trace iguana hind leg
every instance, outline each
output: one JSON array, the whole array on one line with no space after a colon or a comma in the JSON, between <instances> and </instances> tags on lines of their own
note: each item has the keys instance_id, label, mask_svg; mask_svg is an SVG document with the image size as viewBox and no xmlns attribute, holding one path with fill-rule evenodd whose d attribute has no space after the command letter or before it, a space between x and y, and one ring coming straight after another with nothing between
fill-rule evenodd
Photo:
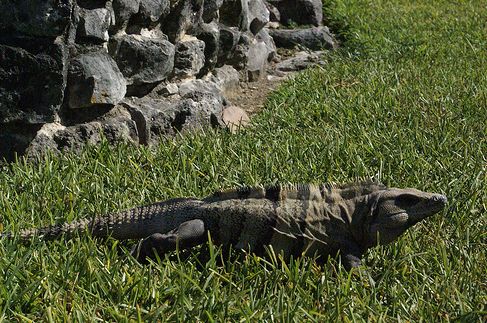
<instances>
[{"instance_id":1,"label":"iguana hind leg","mask_svg":"<svg viewBox=\"0 0 487 323\"><path fill-rule=\"evenodd\" d=\"M160 258L167 252L175 251L178 248L182 250L187 249L205 242L207 237L204 222L199 219L194 219L180 224L179 227L164 234L158 233L153 234L138 243L132 250L131 254L141 263L147 263L148 259L155 259L157 254Z\"/></svg>"}]
</instances>

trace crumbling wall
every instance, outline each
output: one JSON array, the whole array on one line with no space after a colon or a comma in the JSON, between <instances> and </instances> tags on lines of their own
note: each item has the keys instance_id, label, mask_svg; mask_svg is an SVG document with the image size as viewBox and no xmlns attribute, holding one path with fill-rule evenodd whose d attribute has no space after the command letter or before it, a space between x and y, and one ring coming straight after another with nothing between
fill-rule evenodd
<instances>
[{"instance_id":1,"label":"crumbling wall","mask_svg":"<svg viewBox=\"0 0 487 323\"><path fill-rule=\"evenodd\" d=\"M279 24L281 11L284 22L295 21L306 24L321 25L321 1L207 0L2 0L0 4L0 157L10 158L16 153L36 154L46 149L57 151L81 148L85 143L97 144L104 137L112 142L128 141L140 144L151 144L161 136L206 123L220 125L224 109L230 103L225 98L227 84L254 81L264 76L269 62L277 59L275 43L267 28L271 19L275 27ZM297 3L302 4L306 10L297 18L290 17ZM325 37L325 43L334 41Z\"/></svg>"}]
</instances>

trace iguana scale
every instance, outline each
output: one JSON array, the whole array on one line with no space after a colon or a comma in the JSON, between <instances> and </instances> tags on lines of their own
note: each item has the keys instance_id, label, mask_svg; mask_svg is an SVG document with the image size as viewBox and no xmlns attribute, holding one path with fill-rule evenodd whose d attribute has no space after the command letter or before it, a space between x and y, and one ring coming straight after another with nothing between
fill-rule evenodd
<instances>
[{"instance_id":1,"label":"iguana scale","mask_svg":"<svg viewBox=\"0 0 487 323\"><path fill-rule=\"evenodd\" d=\"M125 211L43 228L22 231L17 234L23 241L38 237L48 240L63 236L68 237L87 231L94 237L112 237L116 239L143 239L133 251L133 255L141 261L179 248L184 249L206 242L209 234L216 243L261 254L267 244L277 253L281 253L286 258L291 256L314 255L321 257L340 255L343 264L348 268L359 266L363 255L368 249L379 244L387 244L393 241L414 224L442 210L448 199L440 194L428 193L413 189L388 188L380 183L367 181L335 186L328 184L277 185L266 187L251 187L219 191L203 199L189 198L177 198Z\"/></svg>"}]
</instances>

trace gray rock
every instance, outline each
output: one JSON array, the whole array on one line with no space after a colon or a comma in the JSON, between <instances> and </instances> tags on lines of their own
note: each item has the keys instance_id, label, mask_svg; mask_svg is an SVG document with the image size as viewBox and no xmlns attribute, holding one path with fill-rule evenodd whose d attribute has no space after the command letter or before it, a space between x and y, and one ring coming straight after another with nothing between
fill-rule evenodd
<instances>
[{"instance_id":1,"label":"gray rock","mask_svg":"<svg viewBox=\"0 0 487 323\"><path fill-rule=\"evenodd\" d=\"M183 115L185 115L184 123L181 123L182 126L192 128L207 124L217 125L221 117L221 113L223 109L224 98L221 89L213 82L197 79L184 82L179 85L179 93L182 99L176 103L178 111L182 111ZM182 131L182 127L177 129Z\"/></svg>"},{"instance_id":2,"label":"gray rock","mask_svg":"<svg viewBox=\"0 0 487 323\"><path fill-rule=\"evenodd\" d=\"M239 41L234 50L228 54L229 56L223 63L231 65L238 70L244 70L244 77L245 81L255 81L261 78L265 73L266 67L269 56L273 52L264 41L262 41L255 37L249 32L239 34L240 36ZM263 37L267 35L264 33ZM271 46L270 42L269 46Z\"/></svg>"},{"instance_id":3,"label":"gray rock","mask_svg":"<svg viewBox=\"0 0 487 323\"><path fill-rule=\"evenodd\" d=\"M107 9L103 8L97 8L92 10L80 9L79 12L79 21L77 29L77 42L92 42L99 43L108 41L109 37L108 32L108 28L110 27L111 19L110 13Z\"/></svg>"},{"instance_id":4,"label":"gray rock","mask_svg":"<svg viewBox=\"0 0 487 323\"><path fill-rule=\"evenodd\" d=\"M140 0L113 0L112 5L113 10L114 14L114 19L115 25L109 30L113 33L116 33L117 31L122 30L126 28L130 20L133 16L139 12Z\"/></svg>"},{"instance_id":5,"label":"gray rock","mask_svg":"<svg viewBox=\"0 0 487 323\"><path fill-rule=\"evenodd\" d=\"M327 27L312 27L314 28L302 29L270 29L269 33L278 47L291 48L295 47L297 44L313 50L328 49L333 49L337 46L332 34Z\"/></svg>"},{"instance_id":6,"label":"gray rock","mask_svg":"<svg viewBox=\"0 0 487 323\"><path fill-rule=\"evenodd\" d=\"M109 144L115 144L123 142L128 142L138 144L139 140L135 122L129 118L117 118L101 121L94 121L73 126L66 127L56 123L45 124L37 133L35 137L29 144L24 153L30 159L42 157L48 151L56 153L62 151L69 151L80 152L85 146L98 144L105 138Z\"/></svg>"},{"instance_id":7,"label":"gray rock","mask_svg":"<svg viewBox=\"0 0 487 323\"><path fill-rule=\"evenodd\" d=\"M175 47L169 41L145 37L138 35L123 35L125 36L112 38L109 45L109 49L123 75L127 79L127 84L131 85L152 84L166 79L173 72L174 63Z\"/></svg>"},{"instance_id":8,"label":"gray rock","mask_svg":"<svg viewBox=\"0 0 487 323\"><path fill-rule=\"evenodd\" d=\"M18 122L22 123L35 124L50 122L54 121L56 115L62 105L66 83L67 63L67 51L64 45L44 39L27 38L23 39L16 39L9 42L11 46L0 45L0 123Z\"/></svg>"},{"instance_id":9,"label":"gray rock","mask_svg":"<svg viewBox=\"0 0 487 323\"><path fill-rule=\"evenodd\" d=\"M224 0L220 8L219 12L220 18L220 22L225 25L231 27L236 27L242 31L248 31L249 25L249 9L248 0Z\"/></svg>"},{"instance_id":10,"label":"gray rock","mask_svg":"<svg viewBox=\"0 0 487 323\"><path fill-rule=\"evenodd\" d=\"M161 17L165 17L169 13L170 9L170 0L140 0L140 6L139 13L142 19L148 22L154 22L158 21Z\"/></svg>"},{"instance_id":11,"label":"gray rock","mask_svg":"<svg viewBox=\"0 0 487 323\"><path fill-rule=\"evenodd\" d=\"M222 97L220 96L211 96L207 94L205 96L184 99L176 103L175 111L177 111L177 117L172 125L175 130L180 131L194 129L209 125L216 126L221 125L221 117L223 108Z\"/></svg>"},{"instance_id":12,"label":"gray rock","mask_svg":"<svg viewBox=\"0 0 487 323\"><path fill-rule=\"evenodd\" d=\"M137 131L139 135L139 143L144 145L156 143L159 138L165 135L174 134L175 130L172 124L176 124L180 118L178 112L170 101L148 97L140 98L132 97L130 98L126 98L121 102L121 106L125 107L130 113L137 126Z\"/></svg>"},{"instance_id":13,"label":"gray rock","mask_svg":"<svg viewBox=\"0 0 487 323\"><path fill-rule=\"evenodd\" d=\"M191 80L183 82L179 85L179 95L183 98L187 98L196 99L203 96L221 97L221 90L218 85L212 82L207 81L200 79L194 79L196 80Z\"/></svg>"},{"instance_id":14,"label":"gray rock","mask_svg":"<svg viewBox=\"0 0 487 323\"><path fill-rule=\"evenodd\" d=\"M81 55L71 62L68 78L69 104L69 108L82 108L100 104L107 105L116 105L125 96L126 90L126 82L116 64L108 54L101 52L94 52Z\"/></svg>"},{"instance_id":15,"label":"gray rock","mask_svg":"<svg viewBox=\"0 0 487 323\"><path fill-rule=\"evenodd\" d=\"M302 70L308 68L313 65L323 65L324 63L321 57L324 52L319 51L310 53L302 51L295 54L295 56L277 63L275 67L276 71L287 72L293 72Z\"/></svg>"},{"instance_id":16,"label":"gray rock","mask_svg":"<svg viewBox=\"0 0 487 323\"><path fill-rule=\"evenodd\" d=\"M248 14L250 15L248 19L249 23L248 29L255 35L269 22L269 12L263 0L250 0L248 6L249 10Z\"/></svg>"},{"instance_id":17,"label":"gray rock","mask_svg":"<svg viewBox=\"0 0 487 323\"><path fill-rule=\"evenodd\" d=\"M278 22L271 21L265 26L269 29L276 29L281 28L281 24Z\"/></svg>"},{"instance_id":18,"label":"gray rock","mask_svg":"<svg viewBox=\"0 0 487 323\"><path fill-rule=\"evenodd\" d=\"M219 43L220 35L220 30L218 25L214 22L208 24L204 23L201 24L196 34L196 37L201 40L205 42L205 49L204 53L205 57L205 63L203 68L199 74L205 74L215 67L218 61L218 57L220 42Z\"/></svg>"},{"instance_id":19,"label":"gray rock","mask_svg":"<svg viewBox=\"0 0 487 323\"><path fill-rule=\"evenodd\" d=\"M230 65L225 65L219 68L215 68L212 75L211 80L214 83L220 88L225 96L239 89L240 81L239 82L240 75L238 71Z\"/></svg>"},{"instance_id":20,"label":"gray rock","mask_svg":"<svg viewBox=\"0 0 487 323\"><path fill-rule=\"evenodd\" d=\"M4 159L7 161L14 161L16 157L23 155L25 151L41 126L40 125L22 124L14 123L16 124L2 124L0 127L0 162Z\"/></svg>"},{"instance_id":21,"label":"gray rock","mask_svg":"<svg viewBox=\"0 0 487 323\"><path fill-rule=\"evenodd\" d=\"M170 14L161 21L161 29L168 37L172 43L176 43L180 41L182 37L188 34L192 35L196 34L199 27L203 22L203 18L202 18L204 6L202 0L180 0L175 2L171 6Z\"/></svg>"},{"instance_id":22,"label":"gray rock","mask_svg":"<svg viewBox=\"0 0 487 323\"><path fill-rule=\"evenodd\" d=\"M228 61L234 54L235 49L239 42L240 38L240 33L237 27L228 27L224 25L220 25L219 51L218 52L218 65L222 65L228 62Z\"/></svg>"},{"instance_id":23,"label":"gray rock","mask_svg":"<svg viewBox=\"0 0 487 323\"><path fill-rule=\"evenodd\" d=\"M205 0L203 6L203 12L202 16L203 20L205 23L209 23L213 21L214 20L219 18L219 10L222 4L223 4L223 0Z\"/></svg>"},{"instance_id":24,"label":"gray rock","mask_svg":"<svg viewBox=\"0 0 487 323\"><path fill-rule=\"evenodd\" d=\"M323 18L322 0L268 0L269 4L275 6L279 11L282 23L286 24L290 24L292 22L297 23L303 25L308 25L321 26Z\"/></svg>"},{"instance_id":25,"label":"gray rock","mask_svg":"<svg viewBox=\"0 0 487 323\"><path fill-rule=\"evenodd\" d=\"M204 65L205 61L204 51L205 47L205 43L199 39L193 38L188 38L187 40L183 40L176 44L176 49L174 67L174 75L184 78L185 77L191 77L197 75Z\"/></svg>"},{"instance_id":26,"label":"gray rock","mask_svg":"<svg viewBox=\"0 0 487 323\"><path fill-rule=\"evenodd\" d=\"M0 33L15 31L30 36L55 37L64 34L70 22L74 0L18 0L14 1L10 0L2 0L0 3Z\"/></svg>"},{"instance_id":27,"label":"gray rock","mask_svg":"<svg viewBox=\"0 0 487 323\"><path fill-rule=\"evenodd\" d=\"M54 139L54 135L59 131L66 129L66 127L58 123L45 123L39 130L36 134L35 138L31 141L30 141L29 145L25 151L25 155L29 158L37 158L43 156L47 151L54 152L59 152L57 143Z\"/></svg>"},{"instance_id":28,"label":"gray rock","mask_svg":"<svg viewBox=\"0 0 487 323\"><path fill-rule=\"evenodd\" d=\"M137 144L139 143L139 137L136 124L134 120L130 119L112 119L101 123L104 138L111 144L115 144L119 143L126 142Z\"/></svg>"},{"instance_id":29,"label":"gray rock","mask_svg":"<svg viewBox=\"0 0 487 323\"><path fill-rule=\"evenodd\" d=\"M248 52L247 57L247 66L246 68L248 81L252 82L257 81L265 75L267 63L267 59L269 55L269 52L265 43L260 41L257 41L251 45Z\"/></svg>"},{"instance_id":30,"label":"gray rock","mask_svg":"<svg viewBox=\"0 0 487 323\"><path fill-rule=\"evenodd\" d=\"M229 57L224 63L231 65L238 70L243 70L247 67L248 59L248 54L251 46L255 41L255 37L251 33L247 32L246 33L242 32L239 39L238 43L234 50Z\"/></svg>"},{"instance_id":31,"label":"gray rock","mask_svg":"<svg viewBox=\"0 0 487 323\"><path fill-rule=\"evenodd\" d=\"M279 10L273 5L266 1L265 4L269 12L269 21L272 22L280 22L281 20L281 16Z\"/></svg>"},{"instance_id":32,"label":"gray rock","mask_svg":"<svg viewBox=\"0 0 487 323\"><path fill-rule=\"evenodd\" d=\"M130 111L132 118L136 122L141 144L153 144L157 142L160 137L201 126L215 123L220 117L222 110L221 98L212 96L212 94L208 92L203 95L199 92L200 98L196 99L197 94L190 98L190 93L186 99L174 101L157 99L148 97L140 98L125 98L121 104Z\"/></svg>"},{"instance_id":33,"label":"gray rock","mask_svg":"<svg viewBox=\"0 0 487 323\"><path fill-rule=\"evenodd\" d=\"M130 14L130 18L126 22L122 21L120 27L118 22L116 27L112 30L115 31L125 28L125 32L128 34L140 34L142 29L147 28L151 29L158 28L159 24L167 20L169 16L171 4L171 0L139 0L139 10L134 14Z\"/></svg>"},{"instance_id":34,"label":"gray rock","mask_svg":"<svg viewBox=\"0 0 487 323\"><path fill-rule=\"evenodd\" d=\"M219 11L220 17L220 22L225 25L231 27L236 27L241 31L250 31L254 34L258 33L269 21L269 12L265 4L262 0L225 0L221 6Z\"/></svg>"},{"instance_id":35,"label":"gray rock","mask_svg":"<svg viewBox=\"0 0 487 323\"><path fill-rule=\"evenodd\" d=\"M68 127L55 133L52 139L56 148L61 151L81 151L84 146L89 145L95 145L101 142L102 138L101 134L102 130L100 122L92 122L69 127Z\"/></svg>"},{"instance_id":36,"label":"gray rock","mask_svg":"<svg viewBox=\"0 0 487 323\"><path fill-rule=\"evenodd\" d=\"M275 60L278 56L276 46L274 41L272 37L270 36L268 28L264 28L256 35L256 39L265 43L267 49L268 55L267 59L269 62Z\"/></svg>"},{"instance_id":37,"label":"gray rock","mask_svg":"<svg viewBox=\"0 0 487 323\"><path fill-rule=\"evenodd\" d=\"M172 96L178 94L179 94L179 88L177 84L175 83L161 83L155 87L152 93L154 93L156 97L157 96L161 96L165 97Z\"/></svg>"},{"instance_id":38,"label":"gray rock","mask_svg":"<svg viewBox=\"0 0 487 323\"><path fill-rule=\"evenodd\" d=\"M98 144L104 139L106 139L108 143L113 144L124 142L139 143L139 137L135 121L129 118L120 117L106 120L98 120L69 127L56 131L48 142L54 141L57 150L62 151L73 151L77 152L82 150L87 145L94 145Z\"/></svg>"}]
</instances>

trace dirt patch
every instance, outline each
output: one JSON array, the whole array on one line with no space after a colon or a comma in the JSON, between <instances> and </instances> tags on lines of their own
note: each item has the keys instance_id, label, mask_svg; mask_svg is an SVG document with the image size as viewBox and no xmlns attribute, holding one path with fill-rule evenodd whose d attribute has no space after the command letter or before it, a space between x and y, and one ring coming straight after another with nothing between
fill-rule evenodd
<instances>
[{"instance_id":1,"label":"dirt patch","mask_svg":"<svg viewBox=\"0 0 487 323\"><path fill-rule=\"evenodd\" d=\"M259 81L247 83L241 83L240 89L228 94L227 98L231 103L236 105L243 109L247 114L252 115L259 112L263 109L269 94L278 87L280 83L285 79L283 78L276 78L270 75L261 78Z\"/></svg>"},{"instance_id":2,"label":"dirt patch","mask_svg":"<svg viewBox=\"0 0 487 323\"><path fill-rule=\"evenodd\" d=\"M322 55L323 51L301 51L285 49L278 49L279 57L269 65L266 75L262 76L258 81L250 82L241 82L239 89L230 93L226 93L226 97L230 103L238 106L244 110L247 114L252 115L262 110L270 93L278 87L283 82L298 72L310 67L317 65L323 65Z\"/></svg>"}]
</instances>

